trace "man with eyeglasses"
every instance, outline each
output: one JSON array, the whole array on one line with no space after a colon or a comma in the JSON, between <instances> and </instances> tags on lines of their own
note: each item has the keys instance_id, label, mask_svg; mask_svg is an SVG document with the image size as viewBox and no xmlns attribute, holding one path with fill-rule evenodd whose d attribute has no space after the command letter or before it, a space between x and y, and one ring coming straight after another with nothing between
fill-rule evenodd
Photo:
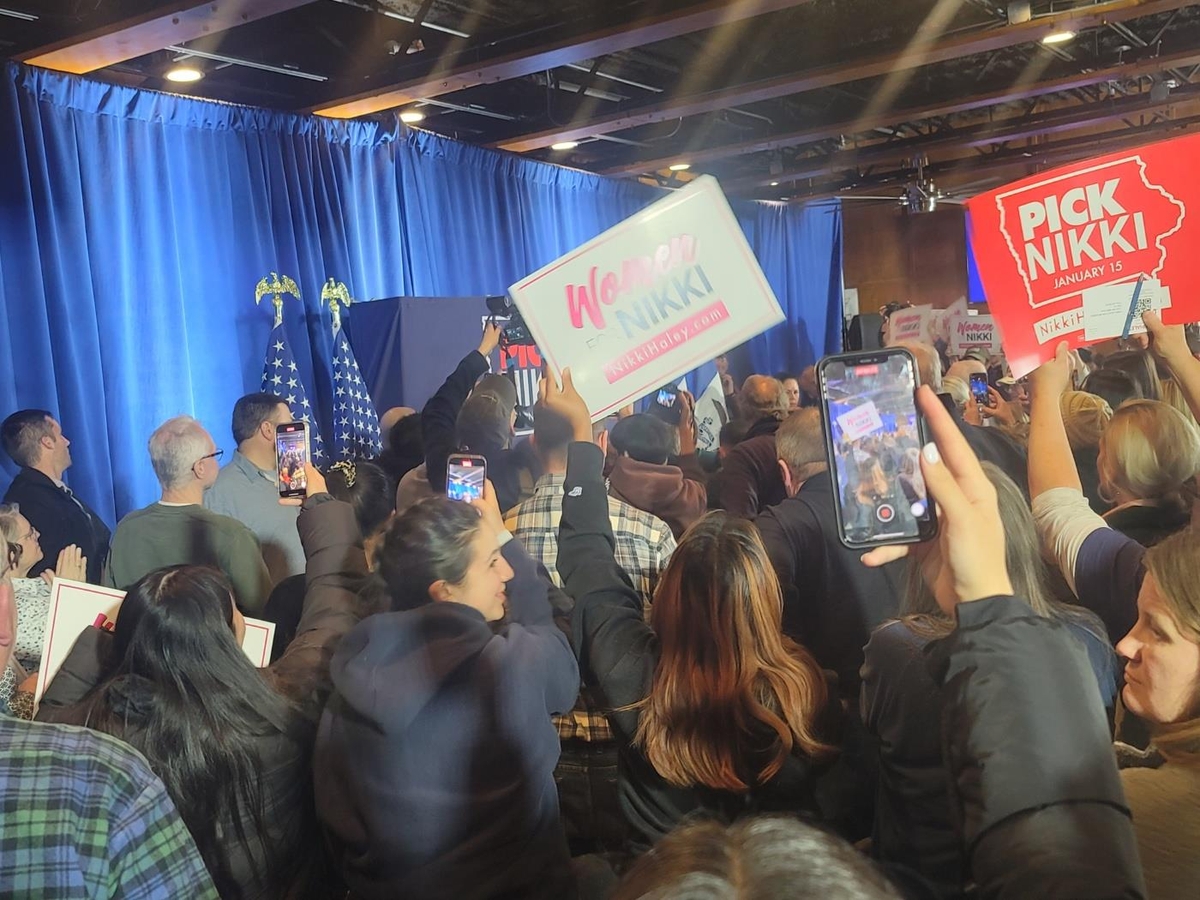
<instances>
[{"instance_id":1,"label":"man with eyeglasses","mask_svg":"<svg viewBox=\"0 0 1200 900\"><path fill-rule=\"evenodd\" d=\"M11 459L21 468L4 497L4 503L19 505L22 513L39 533L43 559L29 570L28 577L35 577L55 565L61 550L70 545L77 545L87 562L87 581L95 583L99 582L110 539L110 528L83 500L71 491L63 481L64 473L72 464L69 441L50 411L26 408L8 416L0 426L0 442Z\"/></svg>"},{"instance_id":2,"label":"man with eyeglasses","mask_svg":"<svg viewBox=\"0 0 1200 900\"><path fill-rule=\"evenodd\" d=\"M210 434L191 416L178 416L160 425L149 440L150 459L162 490L161 500L123 518L114 534L104 577L105 583L124 590L149 572L165 566L181 564L209 565L224 571L232 583L237 604L245 613L256 614L262 610L272 586L257 537L241 522L203 508L204 493L217 479L222 451L217 448Z\"/></svg>"}]
</instances>

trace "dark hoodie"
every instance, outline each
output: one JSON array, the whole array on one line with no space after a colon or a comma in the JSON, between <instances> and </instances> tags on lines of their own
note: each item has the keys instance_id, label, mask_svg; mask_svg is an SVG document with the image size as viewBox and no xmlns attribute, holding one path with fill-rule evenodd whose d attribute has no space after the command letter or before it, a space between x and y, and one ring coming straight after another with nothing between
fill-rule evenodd
<instances>
[{"instance_id":1,"label":"dark hoodie","mask_svg":"<svg viewBox=\"0 0 1200 900\"><path fill-rule=\"evenodd\" d=\"M609 476L609 493L614 497L660 518L668 524L677 540L696 521L706 513L708 500L706 478L696 455L692 453L676 458L677 465L645 463L626 456L619 457Z\"/></svg>"},{"instance_id":2,"label":"dark hoodie","mask_svg":"<svg viewBox=\"0 0 1200 900\"><path fill-rule=\"evenodd\" d=\"M317 809L352 895L361 898L559 898L572 896L567 846L560 821L554 774L560 743L549 715L570 709L578 693L579 671L566 638L552 622L549 578L514 539L502 551L515 573L508 585L508 619L496 634L478 610L453 602L433 602L414 610L375 615L348 633L330 666L335 691L321 719L314 760Z\"/></svg>"}]
</instances>

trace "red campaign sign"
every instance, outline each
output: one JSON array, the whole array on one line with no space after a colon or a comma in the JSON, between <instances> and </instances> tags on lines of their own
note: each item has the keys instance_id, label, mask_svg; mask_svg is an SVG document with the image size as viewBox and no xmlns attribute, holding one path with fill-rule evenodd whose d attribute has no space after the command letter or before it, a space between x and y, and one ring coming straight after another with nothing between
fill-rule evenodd
<instances>
[{"instance_id":1,"label":"red campaign sign","mask_svg":"<svg viewBox=\"0 0 1200 900\"><path fill-rule=\"evenodd\" d=\"M1200 273L1193 249L1200 238L1200 225L1188 209L1200 210L1200 185L1193 168L1200 159L1200 135L1192 135L1062 167L978 196L967 202L973 250L990 308L1001 328L1005 353L1017 378L1051 358L1061 339L1074 348L1120 332L1121 315L1114 329L1111 317L1098 321L1104 299L1127 292L1126 311L1131 304L1140 278L1147 289L1137 307L1161 308L1164 321L1172 325L1200 320ZM1085 339L1085 305L1089 310L1091 340Z\"/></svg>"}]
</instances>

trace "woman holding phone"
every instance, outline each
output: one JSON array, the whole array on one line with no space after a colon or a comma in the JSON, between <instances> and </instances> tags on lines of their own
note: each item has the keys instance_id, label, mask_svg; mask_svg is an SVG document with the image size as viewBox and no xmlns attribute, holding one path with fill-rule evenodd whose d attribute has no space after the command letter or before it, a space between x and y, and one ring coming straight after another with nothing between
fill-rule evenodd
<instances>
[{"instance_id":1,"label":"woman holding phone","mask_svg":"<svg viewBox=\"0 0 1200 900\"><path fill-rule=\"evenodd\" d=\"M552 900L571 896L570 862L553 773L559 754L559 738L549 716L571 709L578 693L578 669L566 637L552 620L550 577L505 530L491 481L486 481L482 498L467 503L437 496L423 500L392 520L376 550L371 607L387 610L370 617L349 633L330 664L334 691L321 719L314 762L317 810L345 881L356 898L420 897L465 900L506 897Z\"/></svg>"},{"instance_id":2,"label":"woman holding phone","mask_svg":"<svg viewBox=\"0 0 1200 900\"><path fill-rule=\"evenodd\" d=\"M935 439L922 449L921 474L940 511L937 541L944 564L937 598L945 614L956 617L960 628L936 644L929 661L947 704L953 792L964 814L968 863L982 896L1067 898L1146 895L1130 823L1108 742L1107 724L1086 655L1058 622L1036 616L1013 592L1003 554L978 554L979 545L1001 546L1005 539L994 490L962 435L936 395L923 386L917 401ZM600 505L604 495L597 456L584 442L589 418L565 371L563 390L549 389L547 399L576 422L576 443L570 447L561 525L559 570L576 599L575 628L577 644L616 711L609 717L621 738L637 741L640 700L633 696L634 709L617 705L635 693L612 694L622 684L647 683L646 659L675 650L674 636L643 630L631 640L611 641L605 637L628 619L622 582L612 559L610 528ZM930 543L872 549L863 562L876 565L926 550ZM647 792L629 783L622 785L627 814L652 812ZM682 705L701 700L685 682L671 698ZM656 794L685 799L705 791L694 785ZM761 762L775 748L760 741L750 763ZM762 690L755 714L771 710L772 694ZM742 813L751 811L754 794L743 792ZM736 672L728 671L722 683L734 688ZM721 694L701 698L720 709ZM753 726L753 714L739 721Z\"/></svg>"}]
</instances>

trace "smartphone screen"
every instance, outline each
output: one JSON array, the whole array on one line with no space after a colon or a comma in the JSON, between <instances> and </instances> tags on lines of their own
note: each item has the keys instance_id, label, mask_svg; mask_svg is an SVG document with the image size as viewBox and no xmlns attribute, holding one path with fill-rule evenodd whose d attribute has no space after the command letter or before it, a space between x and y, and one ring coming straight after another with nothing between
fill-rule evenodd
<instances>
[{"instance_id":1,"label":"smartphone screen","mask_svg":"<svg viewBox=\"0 0 1200 900\"><path fill-rule=\"evenodd\" d=\"M971 395L976 403L985 406L989 405L988 381L986 374L980 373L971 373L969 376Z\"/></svg>"},{"instance_id":2,"label":"smartphone screen","mask_svg":"<svg viewBox=\"0 0 1200 900\"><path fill-rule=\"evenodd\" d=\"M646 412L674 427L679 424L682 413L678 400L678 389L672 385L660 389L655 396L655 401L647 407Z\"/></svg>"},{"instance_id":3,"label":"smartphone screen","mask_svg":"<svg viewBox=\"0 0 1200 900\"><path fill-rule=\"evenodd\" d=\"M309 449L307 427L304 422L293 422L276 426L277 481L279 496L292 498L306 496L307 486L305 467L309 460Z\"/></svg>"},{"instance_id":4,"label":"smartphone screen","mask_svg":"<svg viewBox=\"0 0 1200 900\"><path fill-rule=\"evenodd\" d=\"M936 515L928 499L919 463L920 450L926 441L923 424L915 407L916 369L912 356L900 347L886 350L829 357L821 362L820 375L828 454L832 468L841 541L850 548L926 540L936 532Z\"/></svg>"},{"instance_id":5,"label":"smartphone screen","mask_svg":"<svg viewBox=\"0 0 1200 900\"><path fill-rule=\"evenodd\" d=\"M448 458L446 489L447 495L451 500L470 501L482 498L487 474L486 460L482 456L467 454L453 454Z\"/></svg>"}]
</instances>

